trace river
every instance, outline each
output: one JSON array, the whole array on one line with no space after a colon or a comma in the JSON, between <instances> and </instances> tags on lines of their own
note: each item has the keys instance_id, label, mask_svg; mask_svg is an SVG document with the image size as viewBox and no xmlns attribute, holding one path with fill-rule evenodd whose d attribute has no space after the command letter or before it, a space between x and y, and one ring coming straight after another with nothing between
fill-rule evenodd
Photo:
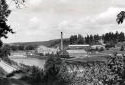
<instances>
[{"instance_id":1,"label":"river","mask_svg":"<svg viewBox=\"0 0 125 85\"><path fill-rule=\"evenodd\" d=\"M45 59L31 58L9 58L12 60L18 63L20 63L31 66L36 66L40 68L43 68L46 60ZM16 79L4 78L0 78L0 85L32 85L30 84L29 84L24 81L23 81Z\"/></svg>"},{"instance_id":2,"label":"river","mask_svg":"<svg viewBox=\"0 0 125 85\"><path fill-rule=\"evenodd\" d=\"M31 58L11 58L11 60L16 61L14 62L20 63L31 66L36 66L40 68L43 68L46 60L45 59Z\"/></svg>"}]
</instances>

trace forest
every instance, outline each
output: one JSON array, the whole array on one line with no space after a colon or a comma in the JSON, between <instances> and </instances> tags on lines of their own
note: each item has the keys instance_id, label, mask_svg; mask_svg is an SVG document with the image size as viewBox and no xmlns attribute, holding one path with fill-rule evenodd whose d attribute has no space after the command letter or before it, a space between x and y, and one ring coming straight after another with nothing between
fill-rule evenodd
<instances>
[{"instance_id":1,"label":"forest","mask_svg":"<svg viewBox=\"0 0 125 85\"><path fill-rule=\"evenodd\" d=\"M91 45L95 44L99 44L99 40L104 40L102 41L106 44L110 43L109 44L113 43L111 44L118 44L116 43L125 41L125 36L124 32L120 32L116 31L115 33L111 32L100 35L98 34L92 35L88 35L83 37L81 34L75 35L71 35L70 38L70 44L91 44Z\"/></svg>"}]
</instances>

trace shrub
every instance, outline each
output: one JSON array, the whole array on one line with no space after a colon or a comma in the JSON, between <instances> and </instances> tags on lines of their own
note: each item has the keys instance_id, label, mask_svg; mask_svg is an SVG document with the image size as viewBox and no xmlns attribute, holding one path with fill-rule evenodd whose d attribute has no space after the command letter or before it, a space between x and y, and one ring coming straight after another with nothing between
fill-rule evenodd
<instances>
[{"instance_id":1,"label":"shrub","mask_svg":"<svg viewBox=\"0 0 125 85\"><path fill-rule=\"evenodd\" d=\"M53 55L49 56L44 67L44 70L40 69L37 67L29 67L27 70L27 74L29 74L29 75L22 78L22 80L26 80L32 85L122 85L122 84L124 85L125 75L124 77L125 70L124 61L122 56L116 56L115 52L114 55L115 56L109 57L107 59L108 61L106 62L98 61L88 62L84 62L86 63L79 62L79 64L74 65L72 64L70 65L72 69L76 68L74 67L78 68L78 70L74 70L72 71L74 72L69 72L69 64L65 62L66 61L62 59L57 55ZM82 67L83 71L81 72L77 71L79 70L79 67ZM81 76L78 76L79 75Z\"/></svg>"}]
</instances>

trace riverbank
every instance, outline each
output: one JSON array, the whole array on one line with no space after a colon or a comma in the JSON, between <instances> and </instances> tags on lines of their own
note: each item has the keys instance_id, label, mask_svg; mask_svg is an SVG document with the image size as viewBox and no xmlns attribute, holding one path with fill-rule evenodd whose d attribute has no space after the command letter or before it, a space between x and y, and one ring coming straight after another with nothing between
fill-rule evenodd
<instances>
[{"instance_id":1,"label":"riverbank","mask_svg":"<svg viewBox=\"0 0 125 85\"><path fill-rule=\"evenodd\" d=\"M5 70L2 70L4 69L0 67L0 77L3 77L7 74Z\"/></svg>"}]
</instances>

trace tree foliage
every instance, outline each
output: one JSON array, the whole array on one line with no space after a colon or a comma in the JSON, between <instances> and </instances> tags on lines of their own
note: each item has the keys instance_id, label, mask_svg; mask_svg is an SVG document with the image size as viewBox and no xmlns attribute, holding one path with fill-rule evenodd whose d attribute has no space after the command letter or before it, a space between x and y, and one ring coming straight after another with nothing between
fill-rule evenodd
<instances>
[{"instance_id":1,"label":"tree foliage","mask_svg":"<svg viewBox=\"0 0 125 85\"><path fill-rule=\"evenodd\" d=\"M6 58L9 54L10 56L10 46L8 45L3 45L0 49L0 58Z\"/></svg>"},{"instance_id":2,"label":"tree foliage","mask_svg":"<svg viewBox=\"0 0 125 85\"><path fill-rule=\"evenodd\" d=\"M93 35L88 35L84 37L81 35L80 34L76 35L72 35L70 38L70 44L97 44L101 43L99 41L102 39L104 42L105 43L109 45L110 44L116 44L116 43L125 41L125 34L122 32L118 32L117 30L114 34L113 32L106 33L102 35L101 36L97 34Z\"/></svg>"},{"instance_id":3,"label":"tree foliage","mask_svg":"<svg viewBox=\"0 0 125 85\"><path fill-rule=\"evenodd\" d=\"M14 33L12 29L11 29L9 25L7 25L7 19L11 12L12 11L8 9L8 6L6 0L0 0L0 40L2 37L7 38L8 38L7 34L10 33ZM1 47L2 45L2 40L0 45Z\"/></svg>"},{"instance_id":4,"label":"tree foliage","mask_svg":"<svg viewBox=\"0 0 125 85\"><path fill-rule=\"evenodd\" d=\"M118 24L122 24L125 18L125 11L121 11L117 16L117 19L116 20Z\"/></svg>"},{"instance_id":5,"label":"tree foliage","mask_svg":"<svg viewBox=\"0 0 125 85\"><path fill-rule=\"evenodd\" d=\"M11 0L14 1L17 6L20 6L20 4L24 4L25 0Z\"/></svg>"},{"instance_id":6,"label":"tree foliage","mask_svg":"<svg viewBox=\"0 0 125 85\"><path fill-rule=\"evenodd\" d=\"M124 64L125 64L123 56L117 56L117 53L113 53L115 54L111 57L107 57L106 56L107 60L106 62L98 61L85 62L71 63L66 62L63 60L57 55L51 55L47 60L45 65L44 70L42 70L36 67L32 67L28 68L28 72L25 73L30 74L29 76L26 76L22 78L23 80L27 81L32 85L124 85L125 75L125 68ZM81 70L82 68L82 72Z\"/></svg>"},{"instance_id":7,"label":"tree foliage","mask_svg":"<svg viewBox=\"0 0 125 85\"><path fill-rule=\"evenodd\" d=\"M14 29L10 29L12 28L7 24L8 18L9 14L10 16L11 10L9 10L9 7L6 0L0 0L0 46L1 48L2 44L1 38L3 38L1 37L8 38L7 34L10 33L14 33L13 30ZM11 0L15 2L15 4L19 6L21 4L25 2L25 0Z\"/></svg>"},{"instance_id":8,"label":"tree foliage","mask_svg":"<svg viewBox=\"0 0 125 85\"><path fill-rule=\"evenodd\" d=\"M68 75L67 75L64 73L68 71L63 68L65 68L65 64L64 64L62 59L57 55L52 55L50 56L49 56L45 64L44 69L41 69L37 67L32 66L31 68L30 66L24 69L23 68L23 72L27 72L25 73L28 74L21 78L21 80L25 80L26 81L32 85L68 85L67 83L71 81L67 80L68 78L69 80Z\"/></svg>"}]
</instances>

